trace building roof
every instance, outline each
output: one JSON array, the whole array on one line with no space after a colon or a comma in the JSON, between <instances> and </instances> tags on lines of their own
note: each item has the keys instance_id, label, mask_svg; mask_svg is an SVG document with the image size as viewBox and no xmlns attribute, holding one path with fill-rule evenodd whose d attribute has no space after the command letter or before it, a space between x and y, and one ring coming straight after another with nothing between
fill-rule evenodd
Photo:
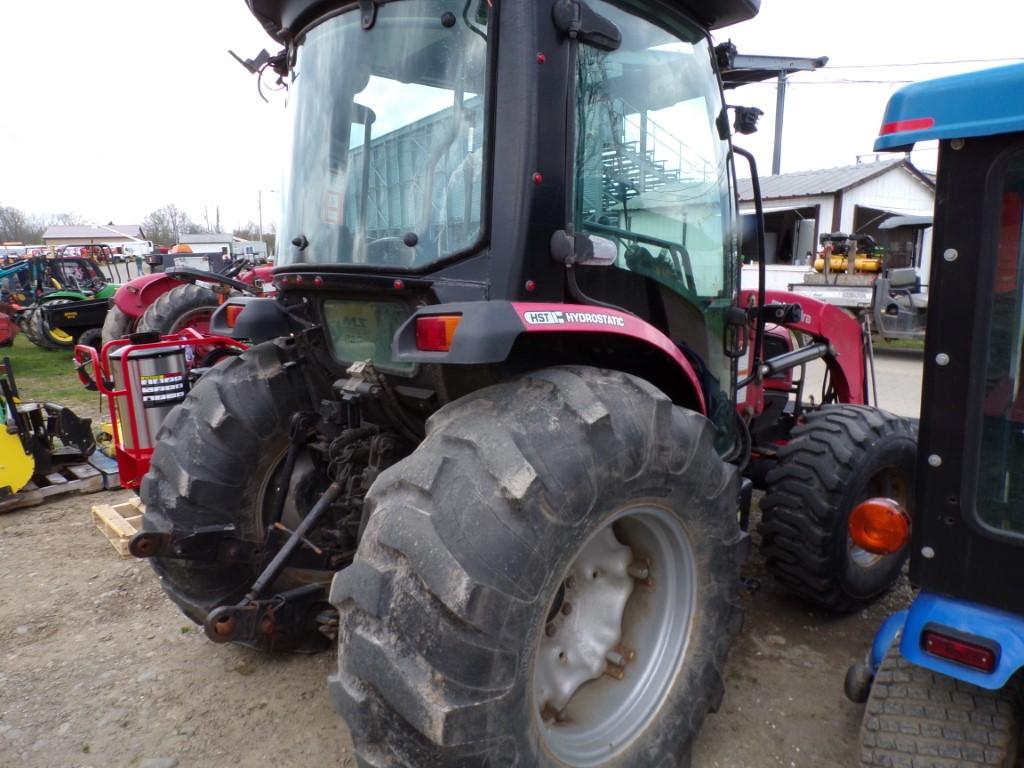
<instances>
[{"instance_id":1,"label":"building roof","mask_svg":"<svg viewBox=\"0 0 1024 768\"><path fill-rule=\"evenodd\" d=\"M119 238L144 239L140 224L133 224L129 225L50 225L43 234L43 240L55 239L96 240L114 237Z\"/></svg>"},{"instance_id":2,"label":"building roof","mask_svg":"<svg viewBox=\"0 0 1024 768\"><path fill-rule=\"evenodd\" d=\"M866 163L820 170L803 171L771 176L762 176L760 180L762 199L766 200L836 194L864 183L883 174L902 167L929 186L934 187L934 181L901 156L897 159ZM739 179L738 184L740 200L746 203L753 200L752 185L750 179Z\"/></svg>"}]
</instances>

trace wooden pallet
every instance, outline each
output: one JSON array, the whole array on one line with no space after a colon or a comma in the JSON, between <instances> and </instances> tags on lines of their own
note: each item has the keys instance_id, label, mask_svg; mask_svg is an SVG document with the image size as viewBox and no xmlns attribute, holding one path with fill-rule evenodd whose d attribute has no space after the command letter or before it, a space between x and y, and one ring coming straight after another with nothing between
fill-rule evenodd
<instances>
[{"instance_id":1,"label":"wooden pallet","mask_svg":"<svg viewBox=\"0 0 1024 768\"><path fill-rule=\"evenodd\" d=\"M92 517L96 526L123 558L131 557L128 551L128 545L130 540L140 529L144 506L138 497L133 497L127 501L116 505L100 504L92 506Z\"/></svg>"},{"instance_id":2,"label":"wooden pallet","mask_svg":"<svg viewBox=\"0 0 1024 768\"><path fill-rule=\"evenodd\" d=\"M0 513L39 505L56 496L72 493L90 493L104 490L105 485L103 472L87 463L81 463L63 466L42 478L38 477L12 496L0 501Z\"/></svg>"}]
</instances>

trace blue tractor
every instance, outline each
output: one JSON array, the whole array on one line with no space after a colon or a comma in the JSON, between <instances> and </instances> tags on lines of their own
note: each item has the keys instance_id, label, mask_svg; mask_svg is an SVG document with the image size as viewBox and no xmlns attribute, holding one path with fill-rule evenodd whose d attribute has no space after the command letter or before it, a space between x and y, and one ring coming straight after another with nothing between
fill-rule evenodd
<instances>
[{"instance_id":1,"label":"blue tractor","mask_svg":"<svg viewBox=\"0 0 1024 768\"><path fill-rule=\"evenodd\" d=\"M1019 766L1022 708L1020 672L1024 659L1024 415L1024 65L1015 65L910 85L891 97L875 149L905 151L924 140L939 140L934 241L917 472L917 505L912 521L899 506L880 499L865 503L851 517L851 538L863 548L882 554L910 538L910 578L920 591L909 608L890 616L879 629L867 658L848 670L846 696L867 704L861 731L861 766Z\"/></svg>"}]
</instances>

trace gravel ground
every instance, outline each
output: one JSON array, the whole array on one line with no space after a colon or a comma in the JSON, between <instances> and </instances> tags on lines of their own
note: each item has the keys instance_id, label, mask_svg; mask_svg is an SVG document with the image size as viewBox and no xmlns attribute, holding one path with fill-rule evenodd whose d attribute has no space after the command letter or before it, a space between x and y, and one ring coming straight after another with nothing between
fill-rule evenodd
<instances>
[{"instance_id":1,"label":"gravel ground","mask_svg":"<svg viewBox=\"0 0 1024 768\"><path fill-rule=\"evenodd\" d=\"M0 515L0 765L47 768L215 766L310 765L354 766L348 735L330 706L324 682L332 664L332 655L268 657L239 647L214 645L165 598L147 563L121 559L90 522L91 505L124 501L128 491L57 499L41 507ZM849 616L824 615L787 596L764 572L756 551L745 572L747 621L728 661L725 699L719 712L708 719L694 753L695 768L825 768L854 765L861 708L844 700L841 687L847 665L863 656L881 619L910 600L906 579L869 610ZM920 365L919 357L891 363L899 372ZM916 416L916 403L901 403L899 409Z\"/></svg>"}]
</instances>

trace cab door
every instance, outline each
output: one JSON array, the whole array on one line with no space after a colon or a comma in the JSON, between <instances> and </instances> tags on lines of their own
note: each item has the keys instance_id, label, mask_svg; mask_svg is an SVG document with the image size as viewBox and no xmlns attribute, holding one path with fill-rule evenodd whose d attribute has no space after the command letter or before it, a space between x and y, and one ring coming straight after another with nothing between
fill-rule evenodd
<instances>
[{"instance_id":1,"label":"cab door","mask_svg":"<svg viewBox=\"0 0 1024 768\"><path fill-rule=\"evenodd\" d=\"M1020 613L1024 611L1024 596L1018 582L1024 571L1024 134L941 142L940 151L940 187L937 191L935 244L926 348L918 472L919 510L913 537L911 579L922 588Z\"/></svg>"}]
</instances>

